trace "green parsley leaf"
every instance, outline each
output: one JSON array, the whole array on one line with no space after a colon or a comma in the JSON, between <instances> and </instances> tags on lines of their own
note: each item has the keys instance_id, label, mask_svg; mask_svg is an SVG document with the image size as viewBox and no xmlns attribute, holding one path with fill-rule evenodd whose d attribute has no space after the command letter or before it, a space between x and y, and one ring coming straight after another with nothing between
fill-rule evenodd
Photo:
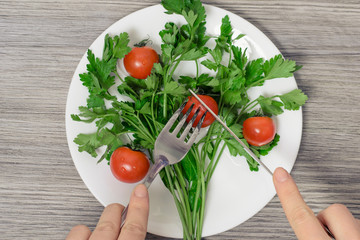
<instances>
[{"instance_id":1,"label":"green parsley leaf","mask_svg":"<svg viewBox=\"0 0 360 240\"><path fill-rule=\"evenodd\" d=\"M102 131L89 134L78 134L78 135L74 140L74 142L80 146L78 148L79 152L87 152L93 157L97 157L98 155L97 151L95 150L102 146L107 145L113 141L116 136L115 136L107 129L102 130Z\"/></svg>"},{"instance_id":2,"label":"green parsley leaf","mask_svg":"<svg viewBox=\"0 0 360 240\"><path fill-rule=\"evenodd\" d=\"M287 93L279 96L284 105L284 108L288 110L299 110L300 106L304 105L308 98L300 89L295 89Z\"/></svg>"},{"instance_id":3,"label":"green parsley leaf","mask_svg":"<svg viewBox=\"0 0 360 240\"><path fill-rule=\"evenodd\" d=\"M178 60L183 61L189 61L196 60L206 55L206 52L197 49L197 48L193 48L189 50L181 55L178 59Z\"/></svg>"},{"instance_id":4,"label":"green parsley leaf","mask_svg":"<svg viewBox=\"0 0 360 240\"><path fill-rule=\"evenodd\" d=\"M150 102L147 101L141 108L140 110L139 108L139 113L143 114L147 114L151 115L151 113Z\"/></svg>"},{"instance_id":5,"label":"green parsley leaf","mask_svg":"<svg viewBox=\"0 0 360 240\"><path fill-rule=\"evenodd\" d=\"M104 98L98 95L94 94L91 93L88 98L87 100L87 104L88 108L104 107L105 105L105 103Z\"/></svg>"},{"instance_id":6,"label":"green parsley leaf","mask_svg":"<svg viewBox=\"0 0 360 240\"><path fill-rule=\"evenodd\" d=\"M197 180L198 175L197 174L196 160L191 152L189 152L183 159L180 163L185 174L186 179L190 181Z\"/></svg>"},{"instance_id":7,"label":"green parsley leaf","mask_svg":"<svg viewBox=\"0 0 360 240\"><path fill-rule=\"evenodd\" d=\"M256 150L259 154L260 155L264 156L268 154L278 143L280 139L280 135L276 134L273 140L268 144L261 146L250 146L251 150Z\"/></svg>"},{"instance_id":8,"label":"green parsley leaf","mask_svg":"<svg viewBox=\"0 0 360 240\"><path fill-rule=\"evenodd\" d=\"M233 41L239 40L240 39L244 37L245 36L247 35L243 34L239 34Z\"/></svg>"},{"instance_id":9,"label":"green parsley leaf","mask_svg":"<svg viewBox=\"0 0 360 240\"><path fill-rule=\"evenodd\" d=\"M96 149L103 145L102 144L98 138L97 132L90 134L78 134L78 135L74 140L75 143L79 145L78 149L80 153L85 151L89 153L92 157L97 157L98 153L97 155Z\"/></svg>"},{"instance_id":10,"label":"green parsley leaf","mask_svg":"<svg viewBox=\"0 0 360 240\"><path fill-rule=\"evenodd\" d=\"M191 27L193 27L196 20L198 16L191 10L190 9L187 13L184 9L182 12L182 14Z\"/></svg>"},{"instance_id":11,"label":"green parsley leaf","mask_svg":"<svg viewBox=\"0 0 360 240\"><path fill-rule=\"evenodd\" d=\"M159 79L156 75L152 73L153 74L151 74L144 80L143 81L146 86L146 89L152 91L156 89L157 83L159 80Z\"/></svg>"},{"instance_id":12,"label":"green parsley leaf","mask_svg":"<svg viewBox=\"0 0 360 240\"><path fill-rule=\"evenodd\" d=\"M231 155L236 157L237 155L244 156L246 159L248 164L251 171L258 171L258 167L259 165L244 149L236 140L232 138L233 139L225 140L225 141ZM241 140L244 144L248 146L248 144L245 139L241 139Z\"/></svg>"},{"instance_id":13,"label":"green parsley leaf","mask_svg":"<svg viewBox=\"0 0 360 240\"><path fill-rule=\"evenodd\" d=\"M113 57L116 59L120 59L124 58L126 54L128 54L131 50L131 49L128 45L130 40L129 39L128 33L124 32L122 33L121 33L117 36L114 37L114 43L115 45L113 49Z\"/></svg>"},{"instance_id":14,"label":"green parsley leaf","mask_svg":"<svg viewBox=\"0 0 360 240\"><path fill-rule=\"evenodd\" d=\"M218 64L217 63L212 61L208 59L204 60L201 62L202 65L211 70L216 71L218 67Z\"/></svg>"},{"instance_id":15,"label":"green parsley leaf","mask_svg":"<svg viewBox=\"0 0 360 240\"><path fill-rule=\"evenodd\" d=\"M180 79L179 77L178 82L184 85L187 89L191 88L189 89L196 89L197 85L197 80L198 79L187 76L180 76Z\"/></svg>"},{"instance_id":16,"label":"green parsley leaf","mask_svg":"<svg viewBox=\"0 0 360 240\"><path fill-rule=\"evenodd\" d=\"M166 13L170 14L174 13L179 14L181 15L184 8L185 7L184 0L162 0L161 2L162 6L168 11Z\"/></svg>"},{"instance_id":17,"label":"green parsley leaf","mask_svg":"<svg viewBox=\"0 0 360 240\"><path fill-rule=\"evenodd\" d=\"M135 111L134 107L134 103L128 102L124 102L126 101L120 102L117 101L112 103L113 107L119 111L131 113L134 113Z\"/></svg>"},{"instance_id":18,"label":"green parsley leaf","mask_svg":"<svg viewBox=\"0 0 360 240\"><path fill-rule=\"evenodd\" d=\"M242 101L242 95L243 91L239 90L226 90L223 95L223 99L225 104L231 104L240 103L238 102Z\"/></svg>"},{"instance_id":19,"label":"green parsley leaf","mask_svg":"<svg viewBox=\"0 0 360 240\"><path fill-rule=\"evenodd\" d=\"M266 98L262 96L259 96L258 101L264 114L267 115L271 116L272 115L278 115L284 112L282 108L283 104L281 102L273 100L270 98Z\"/></svg>"},{"instance_id":20,"label":"green parsley leaf","mask_svg":"<svg viewBox=\"0 0 360 240\"><path fill-rule=\"evenodd\" d=\"M226 43L230 44L232 40L233 30L230 20L228 15L226 15L226 16L222 18L222 24L220 28L221 31L220 36L223 37L226 42Z\"/></svg>"},{"instance_id":21,"label":"green parsley leaf","mask_svg":"<svg viewBox=\"0 0 360 240\"><path fill-rule=\"evenodd\" d=\"M263 69L263 60L264 59L260 58L249 62L246 66L245 71L246 72L245 75L246 81L245 85L248 86L259 80L263 77L264 70ZM260 83L256 85L259 86L260 84Z\"/></svg>"},{"instance_id":22,"label":"green parsley leaf","mask_svg":"<svg viewBox=\"0 0 360 240\"><path fill-rule=\"evenodd\" d=\"M264 74L266 79L283 78L285 78L293 76L293 72L295 72L298 68L298 67L295 62L295 61L288 60L284 60L284 58L279 54L269 60L265 61L263 66Z\"/></svg>"},{"instance_id":23,"label":"green parsley leaf","mask_svg":"<svg viewBox=\"0 0 360 240\"><path fill-rule=\"evenodd\" d=\"M246 55L246 48L244 51L240 48L236 46L232 45L231 49L233 53L234 58L233 61L239 69L245 69L245 67L248 61L248 59Z\"/></svg>"},{"instance_id":24,"label":"green parsley leaf","mask_svg":"<svg viewBox=\"0 0 360 240\"><path fill-rule=\"evenodd\" d=\"M187 91L184 86L174 81L170 82L168 82L165 86L163 93L169 94L175 96L184 96L187 92Z\"/></svg>"}]
</instances>

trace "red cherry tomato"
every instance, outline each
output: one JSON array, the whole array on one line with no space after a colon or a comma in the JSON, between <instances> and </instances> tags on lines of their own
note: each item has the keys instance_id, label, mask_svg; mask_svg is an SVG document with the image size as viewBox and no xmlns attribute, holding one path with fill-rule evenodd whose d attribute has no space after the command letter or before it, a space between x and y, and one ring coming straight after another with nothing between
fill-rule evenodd
<instances>
[{"instance_id":1,"label":"red cherry tomato","mask_svg":"<svg viewBox=\"0 0 360 240\"><path fill-rule=\"evenodd\" d=\"M118 147L113 153L110 160L110 167L113 175L119 180L126 183L134 183L139 181L144 178L148 171L150 165L149 160L143 152L131 150L130 148L126 147Z\"/></svg>"},{"instance_id":2,"label":"red cherry tomato","mask_svg":"<svg viewBox=\"0 0 360 240\"><path fill-rule=\"evenodd\" d=\"M186 121L189 122L198 108L200 108L200 111L193 125L194 127L197 125L201 118L203 114L207 111L206 109L195 97L191 96L192 97L188 97L188 101L183 110L182 111L183 114L185 114L191 106L193 104L195 105L194 106L189 116ZM218 106L216 102L212 97L205 95L198 95L199 98L208 106L209 106L212 111L216 114L218 114ZM215 118L209 113L207 113L203 122L202 127L202 128L206 127L210 125L214 122Z\"/></svg>"},{"instance_id":3,"label":"red cherry tomato","mask_svg":"<svg viewBox=\"0 0 360 240\"><path fill-rule=\"evenodd\" d=\"M275 125L273 121L270 117L252 117L247 119L246 119L243 124L243 135L244 137L250 145L257 146L262 146L267 144L271 142L274 138L276 132Z\"/></svg>"},{"instance_id":4,"label":"red cherry tomato","mask_svg":"<svg viewBox=\"0 0 360 240\"><path fill-rule=\"evenodd\" d=\"M155 50L149 47L144 46L146 47L134 47L124 58L124 66L127 72L133 77L139 79L143 79L147 78L150 74L154 64L159 62L159 57Z\"/></svg>"}]
</instances>

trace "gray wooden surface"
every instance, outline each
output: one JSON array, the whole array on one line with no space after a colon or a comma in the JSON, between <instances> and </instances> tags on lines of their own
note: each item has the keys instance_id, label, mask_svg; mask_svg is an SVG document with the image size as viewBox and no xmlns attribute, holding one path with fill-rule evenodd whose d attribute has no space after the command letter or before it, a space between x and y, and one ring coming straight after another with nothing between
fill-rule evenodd
<instances>
[{"instance_id":1,"label":"gray wooden surface","mask_svg":"<svg viewBox=\"0 0 360 240\"><path fill-rule=\"evenodd\" d=\"M73 225L82 223L94 227L103 208L87 189L76 171L69 152L65 135L65 106L69 85L74 71L81 57L96 37L114 22L132 12L161 2L157 0L128 1L124 0L91 1L87 0L15 0L0 0L0 239L63 239ZM303 110L304 122L303 137L299 154L292 173L306 201L316 213L333 203L345 203L356 217L360 219L360 107L360 0L354 0L302 0L291 1L279 0L246 1L230 0L207 0L203 2L231 11L245 18L265 33L278 47L285 57L293 59L305 67L295 75L299 86L310 98ZM228 231L205 239L296 239L280 207L279 199L275 197L265 208L245 223ZM149 233L147 239L165 239Z\"/></svg>"}]
</instances>

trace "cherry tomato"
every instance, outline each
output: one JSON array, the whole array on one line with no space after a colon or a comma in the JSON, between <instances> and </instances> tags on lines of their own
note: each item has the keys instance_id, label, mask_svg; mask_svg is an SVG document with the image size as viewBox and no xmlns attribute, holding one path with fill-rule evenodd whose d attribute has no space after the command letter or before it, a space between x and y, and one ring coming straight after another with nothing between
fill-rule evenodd
<instances>
[{"instance_id":1,"label":"cherry tomato","mask_svg":"<svg viewBox=\"0 0 360 240\"><path fill-rule=\"evenodd\" d=\"M150 165L147 156L143 152L131 150L130 148L126 147L118 147L113 153L110 160L110 167L113 175L119 180L126 183L134 183L139 181L144 178L148 171Z\"/></svg>"},{"instance_id":2,"label":"cherry tomato","mask_svg":"<svg viewBox=\"0 0 360 240\"><path fill-rule=\"evenodd\" d=\"M194 127L197 125L201 118L203 114L207 111L206 109L195 97L191 96L192 97L188 97L188 101L183 110L182 113L185 114L191 106L193 104L195 105L194 106L189 116L186 121L189 122L198 108L200 108L200 111L193 125ZM216 102L212 97L205 95L198 95L199 98L208 106L209 106L212 111L216 114L218 114L218 106ZM206 127L210 125L214 122L215 118L209 113L207 113L204 120L203 125L202 123L202 128Z\"/></svg>"},{"instance_id":3,"label":"cherry tomato","mask_svg":"<svg viewBox=\"0 0 360 240\"><path fill-rule=\"evenodd\" d=\"M273 121L270 117L253 117L246 119L243 124L243 135L244 137L250 145L257 146L261 146L265 145L269 143L274 139L275 133L276 132L275 125Z\"/></svg>"},{"instance_id":4,"label":"cherry tomato","mask_svg":"<svg viewBox=\"0 0 360 240\"><path fill-rule=\"evenodd\" d=\"M154 64L159 62L159 57L156 51L153 49L149 47L143 46L145 47L134 47L124 58L124 66L127 72L133 77L139 79L143 79L147 78L150 74Z\"/></svg>"}]
</instances>

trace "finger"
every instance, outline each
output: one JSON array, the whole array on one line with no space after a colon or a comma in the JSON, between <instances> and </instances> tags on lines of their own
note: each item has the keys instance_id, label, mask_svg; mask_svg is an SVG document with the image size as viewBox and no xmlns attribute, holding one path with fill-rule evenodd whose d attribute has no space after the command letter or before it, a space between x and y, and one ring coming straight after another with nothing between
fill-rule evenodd
<instances>
[{"instance_id":1,"label":"finger","mask_svg":"<svg viewBox=\"0 0 360 240\"><path fill-rule=\"evenodd\" d=\"M275 187L285 213L291 226L299 240L313 240L330 239L323 228L323 227L310 208L306 204L303 199L294 181L290 175L285 169L281 168L277 168L273 175L273 179Z\"/></svg>"},{"instance_id":2,"label":"finger","mask_svg":"<svg viewBox=\"0 0 360 240\"><path fill-rule=\"evenodd\" d=\"M90 240L101 240L105 239L110 240L115 240L119 236L120 228L121 213L124 208L122 205L118 204L114 203L116 204L111 204L106 207L103 212L95 229L92 234L90 238Z\"/></svg>"},{"instance_id":3,"label":"finger","mask_svg":"<svg viewBox=\"0 0 360 240\"><path fill-rule=\"evenodd\" d=\"M119 240L124 240L128 239L137 240L144 240L146 235L147 230L147 226L149 211L149 200L147 188L143 184L139 184L134 190L130 199L127 217L119 237Z\"/></svg>"},{"instance_id":4,"label":"finger","mask_svg":"<svg viewBox=\"0 0 360 240\"><path fill-rule=\"evenodd\" d=\"M324 225L328 227L328 228L337 240L360 239L360 227L358 222L347 208L347 207L341 204L334 204L329 207L318 214L318 218Z\"/></svg>"},{"instance_id":5,"label":"finger","mask_svg":"<svg viewBox=\"0 0 360 240\"><path fill-rule=\"evenodd\" d=\"M91 232L89 228L87 226L83 225L76 225L78 226L74 226L69 233L66 238L66 240L88 240L91 234Z\"/></svg>"}]
</instances>

